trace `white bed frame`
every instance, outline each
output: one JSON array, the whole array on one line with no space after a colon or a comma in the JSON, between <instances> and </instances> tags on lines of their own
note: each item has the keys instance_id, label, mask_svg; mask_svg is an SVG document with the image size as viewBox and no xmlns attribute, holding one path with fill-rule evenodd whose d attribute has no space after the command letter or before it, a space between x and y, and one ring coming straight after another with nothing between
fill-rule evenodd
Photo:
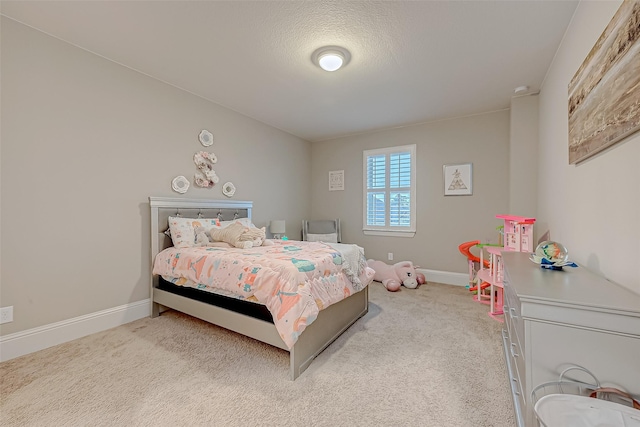
<instances>
[{"instance_id":1,"label":"white bed frame","mask_svg":"<svg viewBox=\"0 0 640 427\"><path fill-rule=\"evenodd\" d=\"M247 336L290 352L290 379L294 380L307 369L313 359L361 317L368 312L368 287L344 300L330 306L320 312L317 319L303 331L293 348L289 350L279 335L273 323L247 316L236 312L165 291L158 288L159 277L151 274L151 317L157 317L162 311L173 309ZM209 200L159 197L150 197L151 227L151 260L153 264L157 254L162 250L172 245L170 238L163 233L168 229L167 217L179 214L184 217L193 217L214 218L220 213L225 221L238 217L251 217L253 202L226 200Z\"/></svg>"}]
</instances>

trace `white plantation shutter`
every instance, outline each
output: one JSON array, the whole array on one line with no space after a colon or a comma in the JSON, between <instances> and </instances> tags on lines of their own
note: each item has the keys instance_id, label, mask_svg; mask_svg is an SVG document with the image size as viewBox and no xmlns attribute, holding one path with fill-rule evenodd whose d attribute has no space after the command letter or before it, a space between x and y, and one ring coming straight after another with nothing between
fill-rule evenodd
<instances>
[{"instance_id":1,"label":"white plantation shutter","mask_svg":"<svg viewBox=\"0 0 640 427\"><path fill-rule=\"evenodd\" d=\"M368 225L381 226L385 226L385 207L386 169L386 156L382 155L373 155L366 158L367 165L366 170L367 177L366 178L367 195L366 206L366 219L365 223Z\"/></svg>"},{"instance_id":2,"label":"white plantation shutter","mask_svg":"<svg viewBox=\"0 0 640 427\"><path fill-rule=\"evenodd\" d=\"M415 234L415 167L416 145L405 146L363 151L364 167L364 206L365 206L363 226L365 234L376 234L406 236L410 237Z\"/></svg>"}]
</instances>

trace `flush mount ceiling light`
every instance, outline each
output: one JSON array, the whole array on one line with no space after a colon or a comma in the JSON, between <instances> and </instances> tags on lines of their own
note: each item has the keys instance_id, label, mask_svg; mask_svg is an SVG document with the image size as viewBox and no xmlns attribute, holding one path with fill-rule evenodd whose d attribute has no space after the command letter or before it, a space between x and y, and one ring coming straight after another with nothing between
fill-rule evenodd
<instances>
[{"instance_id":1,"label":"flush mount ceiling light","mask_svg":"<svg viewBox=\"0 0 640 427\"><path fill-rule=\"evenodd\" d=\"M344 48L337 46L325 46L314 51L311 58L313 63L326 71L335 71L348 64L351 58L349 51Z\"/></svg>"}]
</instances>

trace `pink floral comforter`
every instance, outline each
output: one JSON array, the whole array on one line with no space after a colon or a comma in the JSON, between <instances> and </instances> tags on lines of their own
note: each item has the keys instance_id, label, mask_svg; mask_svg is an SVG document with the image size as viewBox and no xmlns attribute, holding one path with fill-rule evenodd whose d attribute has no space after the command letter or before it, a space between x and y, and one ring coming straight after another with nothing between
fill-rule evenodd
<instances>
[{"instance_id":1,"label":"pink floral comforter","mask_svg":"<svg viewBox=\"0 0 640 427\"><path fill-rule=\"evenodd\" d=\"M374 271L368 267L362 249L355 245L331 244L316 242L274 241L274 245L257 247L249 249L232 249L212 247L168 248L158 254L154 263L153 274L173 277L173 283L213 292L230 293L242 299L254 297L257 301L267 306L272 314L275 325L286 345L291 349L302 331L316 319L319 311L365 288L373 279Z\"/></svg>"}]
</instances>

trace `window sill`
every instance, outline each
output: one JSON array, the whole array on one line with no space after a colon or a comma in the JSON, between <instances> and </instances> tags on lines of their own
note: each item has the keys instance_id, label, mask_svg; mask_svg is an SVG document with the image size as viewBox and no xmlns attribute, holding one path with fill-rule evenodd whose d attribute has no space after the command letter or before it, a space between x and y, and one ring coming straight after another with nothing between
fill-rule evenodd
<instances>
[{"instance_id":1,"label":"window sill","mask_svg":"<svg viewBox=\"0 0 640 427\"><path fill-rule=\"evenodd\" d=\"M415 231L398 231L376 230L370 230L364 229L363 232L366 235L381 236L392 237L396 237L411 238L415 236Z\"/></svg>"}]
</instances>

